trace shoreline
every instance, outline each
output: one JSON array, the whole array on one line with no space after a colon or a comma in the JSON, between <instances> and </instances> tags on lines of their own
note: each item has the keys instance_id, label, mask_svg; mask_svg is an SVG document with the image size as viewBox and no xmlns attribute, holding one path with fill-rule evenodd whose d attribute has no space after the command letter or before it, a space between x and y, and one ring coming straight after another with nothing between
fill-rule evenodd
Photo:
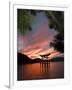
<instances>
[{"instance_id":1,"label":"shoreline","mask_svg":"<svg viewBox=\"0 0 72 90\"><path fill-rule=\"evenodd\" d=\"M19 63L18 62L18 66L20 64L28 64L41 63L45 63L58 62L64 62L63 58L62 60L56 60L52 59L50 60L34 60L25 62Z\"/></svg>"}]
</instances>

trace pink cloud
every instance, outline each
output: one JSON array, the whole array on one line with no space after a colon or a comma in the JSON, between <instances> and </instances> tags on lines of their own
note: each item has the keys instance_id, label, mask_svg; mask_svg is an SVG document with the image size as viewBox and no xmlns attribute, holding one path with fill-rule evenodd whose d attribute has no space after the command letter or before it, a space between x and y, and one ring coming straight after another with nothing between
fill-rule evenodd
<instances>
[{"instance_id":1,"label":"pink cloud","mask_svg":"<svg viewBox=\"0 0 72 90\"><path fill-rule=\"evenodd\" d=\"M39 19L39 22L37 22L37 27L33 29L33 30L28 33L24 35L20 35L22 34L18 33L18 39L17 42L18 40L17 47L18 45L18 50L27 55L30 57L40 55L38 54L43 54L48 53L52 51L53 51L52 48L49 47L50 42L53 40L54 36L56 33L56 31L52 30L49 29L47 17L44 16L46 15L42 16L43 18L43 22L41 18L41 23Z\"/></svg>"}]
</instances>

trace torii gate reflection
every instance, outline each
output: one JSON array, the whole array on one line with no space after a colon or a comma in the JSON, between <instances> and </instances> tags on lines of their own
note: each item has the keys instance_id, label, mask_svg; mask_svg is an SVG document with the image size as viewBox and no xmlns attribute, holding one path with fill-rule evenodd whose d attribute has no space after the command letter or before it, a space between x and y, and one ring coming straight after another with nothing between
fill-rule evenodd
<instances>
[{"instance_id":1,"label":"torii gate reflection","mask_svg":"<svg viewBox=\"0 0 72 90\"><path fill-rule=\"evenodd\" d=\"M49 70L50 66L50 60L47 59L50 57L47 57L51 54L49 53L50 54L40 55L42 57L42 61L40 62L40 66L41 72L48 72L50 69ZM46 59L46 60L45 61L45 59Z\"/></svg>"}]
</instances>

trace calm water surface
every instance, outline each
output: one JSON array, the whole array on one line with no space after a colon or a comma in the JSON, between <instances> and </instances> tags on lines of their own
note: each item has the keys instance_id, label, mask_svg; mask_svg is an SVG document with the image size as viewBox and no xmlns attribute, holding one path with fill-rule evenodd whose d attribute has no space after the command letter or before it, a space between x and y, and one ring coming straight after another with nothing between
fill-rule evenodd
<instances>
[{"instance_id":1,"label":"calm water surface","mask_svg":"<svg viewBox=\"0 0 72 90\"><path fill-rule=\"evenodd\" d=\"M49 63L45 62L41 62L41 63L27 64L23 64L18 66L18 73L17 77L18 75L18 80L29 80L42 79L53 79L60 78L64 78L64 62L51 62Z\"/></svg>"}]
</instances>

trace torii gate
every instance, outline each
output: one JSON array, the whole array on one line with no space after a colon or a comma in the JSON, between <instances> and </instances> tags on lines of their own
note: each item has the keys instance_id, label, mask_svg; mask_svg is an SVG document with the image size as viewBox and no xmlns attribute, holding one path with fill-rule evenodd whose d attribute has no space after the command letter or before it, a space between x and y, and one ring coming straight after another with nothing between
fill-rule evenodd
<instances>
[{"instance_id":1,"label":"torii gate","mask_svg":"<svg viewBox=\"0 0 72 90\"><path fill-rule=\"evenodd\" d=\"M51 54L49 53L50 54L40 55L42 57L42 61L45 57L46 59L47 60L48 60L48 56Z\"/></svg>"}]
</instances>

